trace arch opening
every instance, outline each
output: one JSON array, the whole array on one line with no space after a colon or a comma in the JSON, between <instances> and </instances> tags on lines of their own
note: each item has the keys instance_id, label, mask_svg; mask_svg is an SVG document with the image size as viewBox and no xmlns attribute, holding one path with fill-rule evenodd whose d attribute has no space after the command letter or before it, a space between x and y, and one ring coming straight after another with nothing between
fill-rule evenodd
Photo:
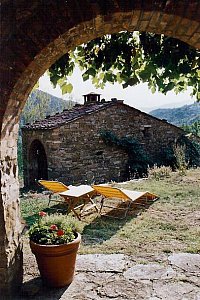
<instances>
[{"instance_id":1,"label":"arch opening","mask_svg":"<svg viewBox=\"0 0 200 300\"><path fill-rule=\"evenodd\" d=\"M15 290L17 285L21 280L20 274L22 267L18 260L22 260L20 255L16 255L21 243L20 238L21 233L19 207L19 185L16 171L12 176L8 176L8 170L16 166L18 122L20 113L32 88L42 74L60 57L74 47L102 35L126 30L132 31L136 30L160 33L180 39L195 47L200 49L200 19L199 0L185 1L183 6L181 1L145 1L125 1L109 1L102 12L100 1L63 1L62 5L58 5L58 1L49 1L47 10L46 3L35 0L31 5L27 2L15 1L15 8L12 1L3 1L1 10L4 36L2 40L1 57L1 70L3 75L0 79L1 93L1 113L0 117L1 127L1 184L0 219L5 220L5 224L1 224L0 234L1 250L0 255L1 261L5 261L0 272L2 278L1 294L10 296L11 290ZM36 143L33 158L37 165L37 151L42 152L41 147ZM33 177L41 176L41 172L38 167ZM4 216L16 214L14 219L9 219Z\"/></svg>"},{"instance_id":2,"label":"arch opening","mask_svg":"<svg viewBox=\"0 0 200 300\"><path fill-rule=\"evenodd\" d=\"M26 180L28 181L28 186L34 187L37 186L37 181L40 179L48 179L48 165L46 152L44 147L42 143L38 140L34 140L30 146L28 156L27 167L28 169L27 176Z\"/></svg>"}]
</instances>

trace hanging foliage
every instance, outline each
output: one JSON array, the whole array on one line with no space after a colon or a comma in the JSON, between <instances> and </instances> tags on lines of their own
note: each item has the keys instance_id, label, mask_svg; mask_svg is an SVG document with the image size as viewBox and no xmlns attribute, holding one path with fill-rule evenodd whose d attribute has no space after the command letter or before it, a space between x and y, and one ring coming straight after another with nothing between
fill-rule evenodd
<instances>
[{"instance_id":1,"label":"hanging foliage","mask_svg":"<svg viewBox=\"0 0 200 300\"><path fill-rule=\"evenodd\" d=\"M104 88L106 82L112 83L119 82L124 88L142 83L147 83L152 92L158 91L165 94L172 90L178 93L184 91L190 86L193 95L200 101L200 51L179 40L169 37L152 33L141 32L131 32L125 31L116 34L106 35L79 46L63 56L51 66L49 70L50 80L54 85L59 84L64 94L72 91L72 85L68 82L68 78L72 73L76 63L82 71L83 80L85 81L91 78L95 87L100 88Z\"/></svg>"}]
</instances>

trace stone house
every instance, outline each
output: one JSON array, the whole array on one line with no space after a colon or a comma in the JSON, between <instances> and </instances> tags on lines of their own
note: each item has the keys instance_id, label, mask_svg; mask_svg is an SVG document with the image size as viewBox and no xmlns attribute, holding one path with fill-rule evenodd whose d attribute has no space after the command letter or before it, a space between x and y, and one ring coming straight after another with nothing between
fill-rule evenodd
<instances>
[{"instance_id":1,"label":"stone house","mask_svg":"<svg viewBox=\"0 0 200 300\"><path fill-rule=\"evenodd\" d=\"M152 158L156 163L158 153L185 133L183 130L162 120L156 118L127 105L121 100L115 98L110 101L100 100L100 95L92 93L84 96L84 105L75 105L72 109L63 111L52 116L48 116L43 120L25 125L22 130L23 147L24 167L24 178L25 186L30 186L34 185L35 181L41 178L45 179L58 180L66 184L79 183L105 182L113 180L118 181L127 179L127 169L128 155L126 151L114 145L110 145L104 142L100 135L101 130L107 131L111 131L118 137L132 137L138 141L143 147L146 154Z\"/></svg>"}]
</instances>

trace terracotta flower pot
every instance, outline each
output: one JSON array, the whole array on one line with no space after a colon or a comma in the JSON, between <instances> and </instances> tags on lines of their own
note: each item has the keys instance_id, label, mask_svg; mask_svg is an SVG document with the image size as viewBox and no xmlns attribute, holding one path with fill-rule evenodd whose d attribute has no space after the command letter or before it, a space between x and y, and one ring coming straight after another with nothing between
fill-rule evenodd
<instances>
[{"instance_id":1,"label":"terracotta flower pot","mask_svg":"<svg viewBox=\"0 0 200 300\"><path fill-rule=\"evenodd\" d=\"M75 265L77 253L81 239L81 236L78 232L75 240L67 244L55 245L43 245L37 244L31 241L30 242L30 246L33 253L36 257L37 262L40 273L44 284L53 287L62 287L70 284L73 280L75 268Z\"/></svg>"}]
</instances>

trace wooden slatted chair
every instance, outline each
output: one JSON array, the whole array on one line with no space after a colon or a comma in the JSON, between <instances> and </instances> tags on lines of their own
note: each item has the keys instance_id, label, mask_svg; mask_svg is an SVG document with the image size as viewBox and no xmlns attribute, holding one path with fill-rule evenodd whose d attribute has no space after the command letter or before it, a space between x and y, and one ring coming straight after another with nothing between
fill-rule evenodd
<instances>
[{"instance_id":1,"label":"wooden slatted chair","mask_svg":"<svg viewBox=\"0 0 200 300\"><path fill-rule=\"evenodd\" d=\"M124 211L124 215L122 218L126 217L132 203L137 200L154 200L158 199L158 196L149 192L144 192L127 190L127 189L118 188L102 185L92 185L93 189L100 195L102 196L100 211L100 213L102 216L102 209L106 207L119 210L123 210ZM125 203L125 207L119 207L108 205L107 205L105 200L109 198L114 199L118 199ZM120 217L111 216L115 218L119 218ZM110 216L112 215L103 214L104 215Z\"/></svg>"},{"instance_id":2,"label":"wooden slatted chair","mask_svg":"<svg viewBox=\"0 0 200 300\"><path fill-rule=\"evenodd\" d=\"M70 189L64 184L60 182L56 181L42 180L38 180L39 184L46 188L49 192L49 198L48 207L51 201L56 202L64 202L63 200L53 199L52 198L53 195L55 194L59 195L59 193L64 192Z\"/></svg>"},{"instance_id":3,"label":"wooden slatted chair","mask_svg":"<svg viewBox=\"0 0 200 300\"><path fill-rule=\"evenodd\" d=\"M85 215L85 213L89 212L90 211L94 208L98 214L99 210L97 206L97 205L92 198L96 193L94 189L91 186L87 185L82 185L78 186L69 186L69 189L66 191L58 194L61 196L65 199L66 203L68 203L69 207L68 208L68 212L72 211L76 217L81 221L81 217Z\"/></svg>"}]
</instances>

